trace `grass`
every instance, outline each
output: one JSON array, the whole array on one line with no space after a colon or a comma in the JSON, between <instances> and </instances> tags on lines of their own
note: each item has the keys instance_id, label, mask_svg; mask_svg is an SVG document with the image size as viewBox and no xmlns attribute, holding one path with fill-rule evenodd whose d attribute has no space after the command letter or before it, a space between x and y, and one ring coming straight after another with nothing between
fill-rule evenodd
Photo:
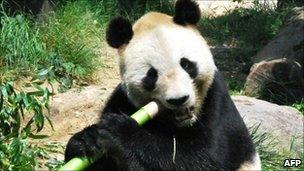
<instances>
[{"instance_id":1,"label":"grass","mask_svg":"<svg viewBox=\"0 0 304 171\"><path fill-rule=\"evenodd\" d=\"M55 13L48 17L46 22L40 27L41 31L40 32L42 41L49 52L49 57L47 61L47 66L53 66L55 69L55 73L64 78L71 78L77 80L90 79L92 75L101 64L99 50L101 47L104 37L103 30L96 20L93 12L90 11L87 1L76 1L74 2L69 2L64 6L58 9Z\"/></svg>"},{"instance_id":2,"label":"grass","mask_svg":"<svg viewBox=\"0 0 304 171\"><path fill-rule=\"evenodd\" d=\"M137 19L145 13L154 10L160 11L168 13L172 13L172 1L162 0L156 2L151 0L137 0L133 1L115 0L81 0L77 1L61 1L54 13L48 14L44 22L40 23L36 23L32 16L18 12L13 16L8 16L3 8L0 10L1 14L0 57L0 75L2 81L20 79L21 76L27 77L31 76L39 70L52 67L59 83L64 84L65 89L71 87L74 82L81 84L94 81L94 73L102 64L100 58L105 35L104 35L106 26L109 20L116 16L121 15L126 17L133 21Z\"/></svg>"},{"instance_id":3,"label":"grass","mask_svg":"<svg viewBox=\"0 0 304 171\"><path fill-rule=\"evenodd\" d=\"M1 22L2 28L1 26L0 43L0 66L1 78L4 77L4 74L13 70L17 72L11 72L11 75L6 74L6 76L12 76L16 73L24 74L29 73L30 68L36 68L43 59L44 51L42 44L39 38L39 31L31 29L32 23L23 15L17 15L14 17L10 17L5 15L1 18Z\"/></svg>"},{"instance_id":4,"label":"grass","mask_svg":"<svg viewBox=\"0 0 304 171\"><path fill-rule=\"evenodd\" d=\"M304 156L303 150L301 154L297 154L293 148L294 143L294 139L290 139L290 148L284 151L281 150L278 146L280 142L276 137L274 137L269 133L265 132L260 128L260 124L258 124L250 127L249 128L250 133L253 141L256 147L258 153L259 153L262 164L262 170L285 170L287 169L283 167L283 163L285 159L292 158L300 158L303 162ZM290 170L301 170L304 168L302 163L301 168L290 168Z\"/></svg>"},{"instance_id":5,"label":"grass","mask_svg":"<svg viewBox=\"0 0 304 171\"><path fill-rule=\"evenodd\" d=\"M282 18L284 14L279 13L271 9L263 8L259 6L254 6L256 7L248 9L246 8L240 8L230 11L225 15L217 17L208 16L203 18L200 23L200 27L203 34L211 45L226 44L239 47L242 46L261 47L267 43L271 38L275 36L279 29L282 24Z\"/></svg>"},{"instance_id":6,"label":"grass","mask_svg":"<svg viewBox=\"0 0 304 171\"><path fill-rule=\"evenodd\" d=\"M96 16L98 16L100 23L105 24L111 19L116 16L123 16L127 18L132 22L133 22L139 18L146 13L152 11L156 11L165 13L169 14L173 14L173 0L156 0L158 1L152 0L91 0L91 10L95 11Z\"/></svg>"},{"instance_id":7,"label":"grass","mask_svg":"<svg viewBox=\"0 0 304 171\"><path fill-rule=\"evenodd\" d=\"M82 1L68 2L64 7L57 9L54 14L50 14L45 22L41 23L37 23L25 14L19 13L12 17L7 15L3 9L1 11L2 15L1 20L0 51L0 73L2 81L19 79L23 75L26 77L31 76L38 70L52 66L56 75L62 83L65 80L74 81L90 81L93 73L101 63L99 53L99 49L102 43L103 37L103 31L100 25L96 21L93 13L86 8L89 2Z\"/></svg>"},{"instance_id":8,"label":"grass","mask_svg":"<svg viewBox=\"0 0 304 171\"><path fill-rule=\"evenodd\" d=\"M304 117L304 99L301 100L293 104L292 107L296 108L297 110L301 112Z\"/></svg>"},{"instance_id":9,"label":"grass","mask_svg":"<svg viewBox=\"0 0 304 171\"><path fill-rule=\"evenodd\" d=\"M291 8L287 8L284 10L279 12L267 6L257 4L252 8L239 8L232 10L228 10L226 15L214 17L215 16L203 16L199 23L199 27L202 34L206 39L209 45L213 46L212 51L214 55L215 61L220 70L223 71L227 85L232 94L243 92L243 87L251 66L253 63L253 56L263 47L276 35L283 24L284 18Z\"/></svg>"}]
</instances>

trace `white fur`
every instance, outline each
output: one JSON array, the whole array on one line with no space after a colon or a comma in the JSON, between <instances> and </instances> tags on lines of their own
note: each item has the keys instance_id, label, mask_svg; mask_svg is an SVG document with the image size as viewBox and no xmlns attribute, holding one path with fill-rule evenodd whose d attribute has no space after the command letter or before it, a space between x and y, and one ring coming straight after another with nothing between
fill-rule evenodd
<instances>
[{"instance_id":1,"label":"white fur","mask_svg":"<svg viewBox=\"0 0 304 171\"><path fill-rule=\"evenodd\" d=\"M253 157L252 161L248 161L242 164L240 168L239 167L238 171L260 171L261 169L261 163L260 158L258 154L259 153L255 153L255 155Z\"/></svg>"},{"instance_id":2,"label":"white fur","mask_svg":"<svg viewBox=\"0 0 304 171\"><path fill-rule=\"evenodd\" d=\"M216 67L213 60L213 57L206 42L201 36L200 34L193 29L179 26L175 27L165 25L161 25L149 31L144 32L139 35L135 34L133 38L123 51L121 60L123 70L122 75L122 79L130 98L136 105L141 106L150 101L155 100L159 102L167 108L175 108L167 103L166 99L182 97L189 94L189 100L182 106L180 108L192 106L199 108L210 84L211 84ZM194 82L185 70L180 65L180 58L186 58L197 64L198 70L198 75L195 81L207 84L203 86L204 90L197 90L197 87ZM142 79L145 77L147 72L153 66L158 72L158 79L156 83L156 89L151 92L144 90L142 86ZM193 118L189 122L190 124L197 119ZM194 110L198 113L198 109Z\"/></svg>"}]
</instances>

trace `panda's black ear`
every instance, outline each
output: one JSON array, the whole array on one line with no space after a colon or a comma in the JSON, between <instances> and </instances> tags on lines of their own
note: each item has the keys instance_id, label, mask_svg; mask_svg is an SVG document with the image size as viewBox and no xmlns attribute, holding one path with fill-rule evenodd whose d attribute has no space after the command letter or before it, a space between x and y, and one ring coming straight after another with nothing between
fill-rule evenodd
<instances>
[{"instance_id":1,"label":"panda's black ear","mask_svg":"<svg viewBox=\"0 0 304 171\"><path fill-rule=\"evenodd\" d=\"M114 48L118 48L122 46L124 44L128 44L131 39L132 39L133 33L132 26L130 22L126 19L122 17L118 17L112 20L111 20L108 26L106 33L106 38L107 42L110 46Z\"/></svg>"},{"instance_id":2,"label":"panda's black ear","mask_svg":"<svg viewBox=\"0 0 304 171\"><path fill-rule=\"evenodd\" d=\"M173 18L174 22L181 25L191 24L195 25L200 20L201 16L201 12L199 6L195 1L191 0L177 0L176 4L175 5L175 14Z\"/></svg>"}]
</instances>

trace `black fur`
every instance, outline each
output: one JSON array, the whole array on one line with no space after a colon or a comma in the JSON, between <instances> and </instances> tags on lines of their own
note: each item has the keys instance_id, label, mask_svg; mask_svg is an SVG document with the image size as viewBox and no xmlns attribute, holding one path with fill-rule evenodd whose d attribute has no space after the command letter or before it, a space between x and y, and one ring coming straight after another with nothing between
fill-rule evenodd
<instances>
[{"instance_id":1,"label":"black fur","mask_svg":"<svg viewBox=\"0 0 304 171\"><path fill-rule=\"evenodd\" d=\"M144 89L149 90L147 91L151 91L155 89L156 83L158 78L158 74L156 70L153 67L149 69L146 75L147 76L143 78L142 82Z\"/></svg>"},{"instance_id":2,"label":"black fur","mask_svg":"<svg viewBox=\"0 0 304 171\"><path fill-rule=\"evenodd\" d=\"M198 74L198 70L196 65L197 64L193 62L188 60L187 58L181 58L180 63L181 67L189 74L192 79L194 79Z\"/></svg>"},{"instance_id":3,"label":"black fur","mask_svg":"<svg viewBox=\"0 0 304 171\"><path fill-rule=\"evenodd\" d=\"M114 19L109 23L106 33L106 39L109 45L114 48L118 48L124 44L127 44L131 40L133 36L133 32L131 23L126 19L125 19L122 17L118 17Z\"/></svg>"},{"instance_id":4,"label":"black fur","mask_svg":"<svg viewBox=\"0 0 304 171\"><path fill-rule=\"evenodd\" d=\"M65 154L65 159L68 160L76 156L103 156L98 160L87 170L119 169L126 170L230 170L235 170L245 161L249 161L255 152L255 149L245 125L242 119L234 105L228 93L220 74L216 73L213 83L209 90L203 106L201 110L201 116L197 122L191 127L181 128L176 127L170 120L173 115L172 111L168 110L160 113L152 120L140 128L129 116L137 110L128 98L121 85L118 86L109 100L102 114L101 120L97 124L93 125L74 135L69 142ZM175 163L172 161L173 149L173 136L175 136L177 145Z\"/></svg>"},{"instance_id":5,"label":"black fur","mask_svg":"<svg viewBox=\"0 0 304 171\"><path fill-rule=\"evenodd\" d=\"M191 0L178 0L175 5L175 14L173 18L173 21L178 24L182 25L191 24L195 25L200 19L201 18L201 14L200 9L198 5L195 1Z\"/></svg>"}]
</instances>

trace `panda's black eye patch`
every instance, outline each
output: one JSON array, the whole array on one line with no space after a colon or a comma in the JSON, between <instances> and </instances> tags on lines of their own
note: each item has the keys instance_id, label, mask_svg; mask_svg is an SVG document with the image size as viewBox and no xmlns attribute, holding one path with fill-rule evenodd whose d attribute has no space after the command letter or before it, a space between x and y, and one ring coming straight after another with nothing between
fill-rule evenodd
<instances>
[{"instance_id":1,"label":"panda's black eye patch","mask_svg":"<svg viewBox=\"0 0 304 171\"><path fill-rule=\"evenodd\" d=\"M180 63L181 67L190 75L190 77L194 79L197 75L198 74L198 70L196 64L197 63L192 62L186 58L181 58Z\"/></svg>"},{"instance_id":2,"label":"panda's black eye patch","mask_svg":"<svg viewBox=\"0 0 304 171\"><path fill-rule=\"evenodd\" d=\"M158 72L152 67L147 71L146 75L147 76L143 78L142 82L143 86L146 90L151 91L155 89L156 84L158 77Z\"/></svg>"}]
</instances>

